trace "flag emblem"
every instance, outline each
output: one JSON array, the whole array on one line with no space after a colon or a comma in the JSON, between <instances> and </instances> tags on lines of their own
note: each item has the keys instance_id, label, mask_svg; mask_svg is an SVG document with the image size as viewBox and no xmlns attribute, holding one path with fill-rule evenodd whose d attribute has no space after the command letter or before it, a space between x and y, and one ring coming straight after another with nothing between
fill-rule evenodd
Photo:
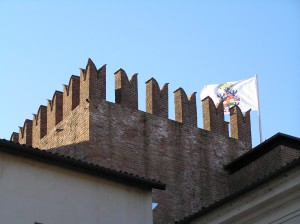
<instances>
[{"instance_id":1,"label":"flag emblem","mask_svg":"<svg viewBox=\"0 0 300 224\"><path fill-rule=\"evenodd\" d=\"M219 103L223 102L224 112L227 113L228 113L230 108L235 105L239 105L240 101L240 97L238 95L238 90L234 89L233 90L234 83L230 82L224 84L222 84L218 87L218 91L217 96L219 99Z\"/></svg>"},{"instance_id":2,"label":"flag emblem","mask_svg":"<svg viewBox=\"0 0 300 224\"><path fill-rule=\"evenodd\" d=\"M214 101L215 105L217 105L223 101L224 113L229 115L229 109L237 104L243 113L249 110L258 110L258 98L256 82L256 77L254 77L249 79L232 82L222 83L224 84L218 84L206 85L202 90L200 94L201 101L208 96Z\"/></svg>"}]
</instances>

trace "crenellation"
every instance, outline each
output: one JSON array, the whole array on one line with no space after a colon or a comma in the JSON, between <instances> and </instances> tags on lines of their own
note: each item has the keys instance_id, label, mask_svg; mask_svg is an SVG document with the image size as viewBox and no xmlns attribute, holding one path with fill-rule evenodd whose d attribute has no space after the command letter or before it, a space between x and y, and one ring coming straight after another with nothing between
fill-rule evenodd
<instances>
[{"instance_id":1,"label":"crenellation","mask_svg":"<svg viewBox=\"0 0 300 224\"><path fill-rule=\"evenodd\" d=\"M122 69L120 69L114 73L115 75L115 102L124 106L134 109L138 110L138 91L137 74L134 74L129 80L126 72Z\"/></svg>"},{"instance_id":2,"label":"crenellation","mask_svg":"<svg viewBox=\"0 0 300 224\"><path fill-rule=\"evenodd\" d=\"M153 77L146 82L146 112L156 115L161 117L168 118L168 83L164 84L160 89L157 82Z\"/></svg>"},{"instance_id":3,"label":"crenellation","mask_svg":"<svg viewBox=\"0 0 300 224\"><path fill-rule=\"evenodd\" d=\"M174 91L175 114L175 120L179 122L191 125L197 127L197 116L196 97L196 92L192 93L188 98L185 92L182 88L178 88L178 89Z\"/></svg>"},{"instance_id":4,"label":"crenellation","mask_svg":"<svg viewBox=\"0 0 300 224\"><path fill-rule=\"evenodd\" d=\"M33 123L32 120L26 119L24 123L23 127L19 127L19 144L24 144L28 146L31 146L32 144L32 127Z\"/></svg>"},{"instance_id":5,"label":"crenellation","mask_svg":"<svg viewBox=\"0 0 300 224\"><path fill-rule=\"evenodd\" d=\"M11 141L15 143L19 143L19 134L15 132L13 132L10 138L10 142Z\"/></svg>"},{"instance_id":6,"label":"crenellation","mask_svg":"<svg viewBox=\"0 0 300 224\"><path fill-rule=\"evenodd\" d=\"M80 76L72 75L68 85L64 85L63 93L59 91L55 92L52 100L48 100L48 105L40 107L38 113L33 117L32 144L39 147L39 140L49 133L55 126L65 118L81 103L86 110L92 102L95 109L99 103L106 99L106 65L103 65L98 71L92 60L88 59L86 68L80 70ZM241 112L231 112L230 124L224 120L224 112L222 102L216 107L209 96L202 101L204 129L229 137L229 124L231 127L231 137L247 142L251 142L250 113L247 112L244 118ZM126 73L122 68L115 72L115 99L116 103L129 108L138 109L138 91L137 74L135 74L129 79ZM146 112L164 118L168 119L168 83L164 84L161 88L155 78L150 78L146 83ZM197 127L197 118L196 97L195 93L188 97L183 89L180 88L174 91L175 113L175 121L191 125ZM23 134L19 134L19 139L22 139ZM238 107L231 110L238 111Z\"/></svg>"},{"instance_id":7,"label":"crenellation","mask_svg":"<svg viewBox=\"0 0 300 224\"><path fill-rule=\"evenodd\" d=\"M250 111L252 110L248 110L243 116L243 114L241 110L238 106L232 106L234 107L230 108L230 119L231 133L231 137L237 139L246 143L250 145L251 147L252 143L251 132Z\"/></svg>"},{"instance_id":8,"label":"crenellation","mask_svg":"<svg viewBox=\"0 0 300 224\"><path fill-rule=\"evenodd\" d=\"M203 122L203 126L205 130L212 131L221 134L225 136L229 136L228 126L228 122L224 121L224 113L223 102L219 103L217 107L215 105L213 101L210 97L206 97L206 98L202 100L202 106Z\"/></svg>"},{"instance_id":9,"label":"crenellation","mask_svg":"<svg viewBox=\"0 0 300 224\"><path fill-rule=\"evenodd\" d=\"M47 111L47 133L49 133L61 120L62 122L63 114L63 93L59 91L55 91L52 100L48 100Z\"/></svg>"},{"instance_id":10,"label":"crenellation","mask_svg":"<svg viewBox=\"0 0 300 224\"><path fill-rule=\"evenodd\" d=\"M85 104L87 100L88 101L94 101L94 103L98 103L101 101L106 99L106 65L103 65L98 71L95 65L91 59L88 59L87 66L86 64L86 69L80 69L80 104Z\"/></svg>"},{"instance_id":11,"label":"crenellation","mask_svg":"<svg viewBox=\"0 0 300 224\"><path fill-rule=\"evenodd\" d=\"M35 147L39 147L40 138L41 140L47 133L47 107L43 105L42 104L39 108L38 113L33 115L33 119L32 138L32 146Z\"/></svg>"},{"instance_id":12,"label":"crenellation","mask_svg":"<svg viewBox=\"0 0 300 224\"><path fill-rule=\"evenodd\" d=\"M64 118L68 116L72 110L73 110L79 105L80 97L80 77L78 76L72 75L71 77L68 85L64 85L63 92L63 114Z\"/></svg>"}]
</instances>

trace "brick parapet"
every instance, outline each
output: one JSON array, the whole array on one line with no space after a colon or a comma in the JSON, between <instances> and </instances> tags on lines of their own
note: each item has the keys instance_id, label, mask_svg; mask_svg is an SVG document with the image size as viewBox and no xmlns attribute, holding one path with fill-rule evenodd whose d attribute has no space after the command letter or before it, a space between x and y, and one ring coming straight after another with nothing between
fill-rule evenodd
<instances>
[{"instance_id":1,"label":"brick parapet","mask_svg":"<svg viewBox=\"0 0 300 224\"><path fill-rule=\"evenodd\" d=\"M11 134L10 141L11 141L15 143L19 143L19 133L14 132Z\"/></svg>"},{"instance_id":2,"label":"brick parapet","mask_svg":"<svg viewBox=\"0 0 300 224\"><path fill-rule=\"evenodd\" d=\"M157 81L153 78L152 78L147 81L146 82L146 112L159 116L166 118L168 118L168 83L164 84L160 89Z\"/></svg>"},{"instance_id":3,"label":"brick parapet","mask_svg":"<svg viewBox=\"0 0 300 224\"><path fill-rule=\"evenodd\" d=\"M251 130L250 111L251 110L247 111L243 116L243 114L238 106L233 106L235 107L230 108L230 119L231 133L231 137L245 142L251 146L252 145Z\"/></svg>"},{"instance_id":4,"label":"brick parapet","mask_svg":"<svg viewBox=\"0 0 300 224\"><path fill-rule=\"evenodd\" d=\"M224 113L223 104L219 103L217 107L215 105L213 101L210 97L206 97L206 98L202 100L203 124L204 128L204 129L210 131L221 134L225 136L228 136L228 122L224 121Z\"/></svg>"},{"instance_id":5,"label":"brick parapet","mask_svg":"<svg viewBox=\"0 0 300 224\"><path fill-rule=\"evenodd\" d=\"M33 115L33 123L32 127L26 127L29 125L25 122L22 128L19 129L20 134L18 138L18 143L30 145L34 147L40 147L40 143L41 139L48 135L51 136L50 132L56 132L61 128L56 128L59 123L68 118L74 109L80 104L87 108L90 102L93 104L99 103L106 98L106 66L105 64L98 71L90 58L85 69L81 69L81 73L80 77L72 75L68 85L64 85L63 92L59 91L55 91L52 100L48 100L47 106L40 106L38 113ZM17 136L13 136L15 141ZM24 135L23 133L26 128L26 132Z\"/></svg>"},{"instance_id":6,"label":"brick parapet","mask_svg":"<svg viewBox=\"0 0 300 224\"><path fill-rule=\"evenodd\" d=\"M34 117L35 123L33 129L32 138L33 146L38 147L38 143L41 138L54 129L57 124L70 114L79 104L87 106L94 105L106 99L106 64L97 70L96 66L90 58L85 69L81 69L80 77L74 75L70 78L69 85L65 85L63 92L57 91L53 94L53 99L48 101L47 110L47 115ZM138 106L137 73L129 80L124 70L120 68L115 74L115 95L117 104L137 110ZM156 80L152 78L146 82L146 111L154 115L163 117L168 119L168 86L166 83L160 90ZM175 114L175 121L193 126L197 126L197 120L196 97L195 93L188 97L183 89L181 87L174 92ZM224 121L224 115L221 104L216 108L210 98L203 99L203 113L204 129L208 130L228 136L228 122ZM232 137L251 144L251 133L250 116L248 112L244 118L240 113L233 112L231 118L231 127ZM47 130L43 129L46 124ZM37 122L39 118L42 122ZM36 126L40 123L40 127Z\"/></svg>"},{"instance_id":7,"label":"brick parapet","mask_svg":"<svg viewBox=\"0 0 300 224\"><path fill-rule=\"evenodd\" d=\"M126 72L122 69L120 69L114 73L115 75L115 101L117 104L121 104L123 106L129 107L137 110L138 108L138 91L137 74L134 74L129 80Z\"/></svg>"},{"instance_id":8,"label":"brick parapet","mask_svg":"<svg viewBox=\"0 0 300 224\"><path fill-rule=\"evenodd\" d=\"M47 133L47 107L42 105L39 108L38 113L33 115L33 119L32 138L32 145L36 147L39 147L40 138L41 140Z\"/></svg>"},{"instance_id":9,"label":"brick parapet","mask_svg":"<svg viewBox=\"0 0 300 224\"><path fill-rule=\"evenodd\" d=\"M63 103L64 101L63 110L63 116L66 117L70 114L70 112L76 108L79 104L80 98L80 77L73 75L71 77L68 85L64 85L63 92Z\"/></svg>"},{"instance_id":10,"label":"brick parapet","mask_svg":"<svg viewBox=\"0 0 300 224\"><path fill-rule=\"evenodd\" d=\"M59 91L55 91L52 100L48 100L47 109L47 133L49 133L63 118L63 93Z\"/></svg>"},{"instance_id":11,"label":"brick parapet","mask_svg":"<svg viewBox=\"0 0 300 224\"><path fill-rule=\"evenodd\" d=\"M26 119L23 126L19 128L19 142L20 144L24 144L28 146L31 146L32 144L32 128L33 124L32 120Z\"/></svg>"},{"instance_id":12,"label":"brick parapet","mask_svg":"<svg viewBox=\"0 0 300 224\"><path fill-rule=\"evenodd\" d=\"M196 98L196 94L195 92L188 97L187 96L185 92L182 88L180 88L174 91L175 116L175 120L178 122L184 123L192 126L196 126L197 128L197 115Z\"/></svg>"},{"instance_id":13,"label":"brick parapet","mask_svg":"<svg viewBox=\"0 0 300 224\"><path fill-rule=\"evenodd\" d=\"M95 103L106 99L106 65L103 65L98 71L95 65L91 59L88 59L88 62L86 66L86 69L80 69L80 104L84 104L87 101L93 101L93 103Z\"/></svg>"}]
</instances>

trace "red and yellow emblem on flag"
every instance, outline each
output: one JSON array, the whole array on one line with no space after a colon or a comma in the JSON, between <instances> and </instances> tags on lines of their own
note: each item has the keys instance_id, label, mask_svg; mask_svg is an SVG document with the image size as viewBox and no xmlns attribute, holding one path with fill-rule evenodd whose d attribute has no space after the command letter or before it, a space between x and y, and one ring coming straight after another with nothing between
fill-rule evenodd
<instances>
[{"instance_id":1,"label":"red and yellow emblem on flag","mask_svg":"<svg viewBox=\"0 0 300 224\"><path fill-rule=\"evenodd\" d=\"M255 77L245 80L223 83L225 84L218 84L206 85L202 90L200 96L201 100L207 97L207 96L211 97L216 106L221 102L223 102L224 109L224 113L228 114L231 107L235 105L239 106L242 112L247 112L249 109L254 110L258 110L258 98L256 81L256 77Z\"/></svg>"}]
</instances>

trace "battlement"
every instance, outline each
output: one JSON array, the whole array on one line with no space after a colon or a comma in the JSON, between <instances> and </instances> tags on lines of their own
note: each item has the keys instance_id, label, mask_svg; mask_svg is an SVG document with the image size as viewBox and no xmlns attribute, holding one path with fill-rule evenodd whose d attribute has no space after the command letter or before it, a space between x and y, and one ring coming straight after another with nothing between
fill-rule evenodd
<instances>
[{"instance_id":1,"label":"battlement","mask_svg":"<svg viewBox=\"0 0 300 224\"><path fill-rule=\"evenodd\" d=\"M115 72L115 102L124 106L129 107L134 109L138 109L138 91L137 74L134 74L129 80L126 72L122 69L121 68Z\"/></svg>"},{"instance_id":2,"label":"battlement","mask_svg":"<svg viewBox=\"0 0 300 224\"><path fill-rule=\"evenodd\" d=\"M26 119L23 125L23 127L19 127L19 133L18 138L19 136L19 142L20 144L24 144L30 146L32 145L32 127L33 123L32 120Z\"/></svg>"},{"instance_id":3,"label":"battlement","mask_svg":"<svg viewBox=\"0 0 300 224\"><path fill-rule=\"evenodd\" d=\"M228 136L228 124L224 119L224 113L223 104L219 103L217 107L215 105L213 101L210 97L206 97L206 98L202 100L203 121L203 126L205 130L207 130L215 132L225 136Z\"/></svg>"},{"instance_id":4,"label":"battlement","mask_svg":"<svg viewBox=\"0 0 300 224\"><path fill-rule=\"evenodd\" d=\"M39 147L40 140L57 127L57 125L70 115L79 105L86 107L91 101L94 106L106 99L106 65L104 65L98 70L92 60L89 58L85 69L80 69L80 76L72 75L68 85L63 85L63 92L59 91L55 91L52 100L48 100L47 106L40 106L37 114L33 116L33 121L27 119L22 128L20 128L18 137L14 132L10 140L16 141L18 139L19 143ZM115 103L133 109L138 110L138 89L137 74L135 74L129 79L126 73L122 68L115 72ZM168 119L169 112L168 93L168 83L164 84L161 88L155 79L152 78L145 82L146 86L146 112L162 118ZM174 93L175 117L175 121L191 126L197 127L197 115L196 94L195 92L188 96L182 88L178 88ZM224 121L224 113L222 103L216 107L209 96L202 101L203 119L203 129L210 131L229 137L228 122ZM250 111L243 116L239 108L236 106L230 110L230 117L231 137L246 142L251 145L251 134Z\"/></svg>"},{"instance_id":5,"label":"battlement","mask_svg":"<svg viewBox=\"0 0 300 224\"><path fill-rule=\"evenodd\" d=\"M160 89L157 81L153 78L152 78L147 81L146 82L146 112L156 115L161 117L168 118L168 83L164 84Z\"/></svg>"},{"instance_id":6,"label":"battlement","mask_svg":"<svg viewBox=\"0 0 300 224\"><path fill-rule=\"evenodd\" d=\"M47 107L42 105L39 108L38 113L33 115L33 127L32 132L33 140L32 145L38 146L39 144L39 140L43 138L47 133Z\"/></svg>"},{"instance_id":7,"label":"battlement","mask_svg":"<svg viewBox=\"0 0 300 224\"><path fill-rule=\"evenodd\" d=\"M47 108L47 133L55 127L63 118L63 93L59 91L55 91L54 96L53 94L52 100L46 100L48 101Z\"/></svg>"},{"instance_id":8,"label":"battlement","mask_svg":"<svg viewBox=\"0 0 300 224\"><path fill-rule=\"evenodd\" d=\"M252 110L248 110L244 116L240 108L237 106L233 106L235 107L230 108L230 119L231 133L231 137L251 144L252 140L251 135L251 131L250 112Z\"/></svg>"},{"instance_id":9,"label":"battlement","mask_svg":"<svg viewBox=\"0 0 300 224\"><path fill-rule=\"evenodd\" d=\"M15 143L19 143L19 134L15 132L13 132L11 136L10 140Z\"/></svg>"},{"instance_id":10,"label":"battlement","mask_svg":"<svg viewBox=\"0 0 300 224\"><path fill-rule=\"evenodd\" d=\"M175 120L179 122L188 124L192 126L197 126L197 116L196 97L196 92L192 93L188 98L185 92L182 88L178 88L178 89L174 91L175 114Z\"/></svg>"},{"instance_id":11,"label":"battlement","mask_svg":"<svg viewBox=\"0 0 300 224\"><path fill-rule=\"evenodd\" d=\"M79 104L80 98L80 77L78 76L72 75L71 77L68 85L64 85L63 90L63 104L64 102L63 111L63 116L66 117L70 114L70 112L76 108Z\"/></svg>"},{"instance_id":12,"label":"battlement","mask_svg":"<svg viewBox=\"0 0 300 224\"><path fill-rule=\"evenodd\" d=\"M80 104L84 103L88 100L96 100L100 101L106 99L106 65L103 65L98 71L95 65L91 59L88 59L88 62L86 66L86 69L80 69Z\"/></svg>"}]
</instances>

